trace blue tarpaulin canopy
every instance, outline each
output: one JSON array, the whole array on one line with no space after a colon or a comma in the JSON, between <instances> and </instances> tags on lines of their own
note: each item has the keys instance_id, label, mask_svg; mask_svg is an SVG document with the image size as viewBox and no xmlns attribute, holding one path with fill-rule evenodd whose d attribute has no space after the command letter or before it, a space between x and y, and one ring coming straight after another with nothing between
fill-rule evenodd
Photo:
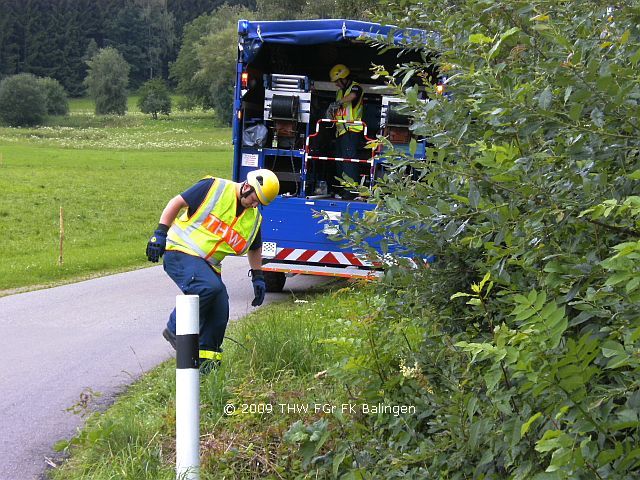
<instances>
[{"instance_id":1,"label":"blue tarpaulin canopy","mask_svg":"<svg viewBox=\"0 0 640 480\"><path fill-rule=\"evenodd\" d=\"M360 38L389 38L392 34L394 43L400 44L410 39L422 38L426 41L426 32L415 29L401 29L397 27L353 20L324 19L319 20L263 21L256 21L240 20L238 24L238 32L242 39L244 50L244 60L248 61L253 58L263 43L269 43L299 45L313 45L338 42L346 40L354 40Z\"/></svg>"},{"instance_id":2,"label":"blue tarpaulin canopy","mask_svg":"<svg viewBox=\"0 0 640 480\"><path fill-rule=\"evenodd\" d=\"M409 37L414 37L418 35L424 35L423 31L412 29L401 29L397 27L353 20L322 19L324 20L267 21L254 21L240 20L238 24L238 33L247 39L256 39L262 42L307 45L336 42L346 39L356 39L362 37L375 37L382 36L387 37L393 32L395 42L401 42Z\"/></svg>"}]
</instances>

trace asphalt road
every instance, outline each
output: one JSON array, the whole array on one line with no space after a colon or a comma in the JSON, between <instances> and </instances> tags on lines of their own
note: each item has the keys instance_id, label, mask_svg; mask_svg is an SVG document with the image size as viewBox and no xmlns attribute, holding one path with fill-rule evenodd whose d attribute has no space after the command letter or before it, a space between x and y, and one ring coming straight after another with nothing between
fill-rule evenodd
<instances>
[{"instance_id":1,"label":"asphalt road","mask_svg":"<svg viewBox=\"0 0 640 480\"><path fill-rule=\"evenodd\" d=\"M55 458L53 446L58 440L72 438L82 424L82 417L66 410L80 402L82 393L99 392L98 408L107 404L129 384L142 374L173 355L173 351L161 335L168 315L175 304L175 295L181 293L159 266L62 286L0 298L0 340L2 344L0 380L0 480L25 480L41 478L47 467L47 458ZM247 273L247 259L230 257L225 260L223 278L229 292L231 320L237 319L254 310L250 305L254 293ZM307 291L325 280L319 277L299 276L287 279L284 294L268 294L265 303L286 298L294 293Z\"/></svg>"}]
</instances>

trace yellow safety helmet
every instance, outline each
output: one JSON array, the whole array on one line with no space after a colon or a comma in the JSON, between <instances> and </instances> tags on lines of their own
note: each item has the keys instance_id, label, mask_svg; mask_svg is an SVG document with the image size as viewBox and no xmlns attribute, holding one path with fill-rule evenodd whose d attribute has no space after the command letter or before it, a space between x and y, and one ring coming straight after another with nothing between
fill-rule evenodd
<instances>
[{"instance_id":1,"label":"yellow safety helmet","mask_svg":"<svg viewBox=\"0 0 640 480\"><path fill-rule=\"evenodd\" d=\"M337 64L331 68L329 74L331 82L335 82L339 79L343 79L349 77L350 71L348 67L342 64Z\"/></svg>"},{"instance_id":2,"label":"yellow safety helmet","mask_svg":"<svg viewBox=\"0 0 640 480\"><path fill-rule=\"evenodd\" d=\"M251 171L247 174L247 184L251 186L256 193L258 199L262 205L268 205L275 199L279 192L279 181L275 173L267 169L259 169Z\"/></svg>"}]
</instances>

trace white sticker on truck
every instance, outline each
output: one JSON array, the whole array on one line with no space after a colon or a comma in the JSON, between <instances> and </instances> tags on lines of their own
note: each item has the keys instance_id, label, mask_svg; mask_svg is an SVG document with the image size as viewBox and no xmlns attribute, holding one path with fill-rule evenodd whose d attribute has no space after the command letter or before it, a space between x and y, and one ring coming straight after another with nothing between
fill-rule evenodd
<instances>
[{"instance_id":1,"label":"white sticker on truck","mask_svg":"<svg viewBox=\"0 0 640 480\"><path fill-rule=\"evenodd\" d=\"M263 242L262 247L262 256L265 258L273 258L276 256L277 250L277 244L274 242Z\"/></svg>"},{"instance_id":2,"label":"white sticker on truck","mask_svg":"<svg viewBox=\"0 0 640 480\"><path fill-rule=\"evenodd\" d=\"M334 235L338 233L338 224L341 218L341 212L337 211L321 211L325 217L325 222L323 225L323 233L327 235Z\"/></svg>"},{"instance_id":3,"label":"white sticker on truck","mask_svg":"<svg viewBox=\"0 0 640 480\"><path fill-rule=\"evenodd\" d=\"M242 156L242 163L241 161L242 166L249 167L258 167L258 163L259 155L257 154L243 153Z\"/></svg>"}]
</instances>

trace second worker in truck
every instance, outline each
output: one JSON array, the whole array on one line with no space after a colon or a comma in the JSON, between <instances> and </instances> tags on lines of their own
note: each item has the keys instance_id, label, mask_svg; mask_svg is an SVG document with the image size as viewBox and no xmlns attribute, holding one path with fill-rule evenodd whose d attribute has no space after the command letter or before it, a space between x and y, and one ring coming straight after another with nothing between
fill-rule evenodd
<instances>
[{"instance_id":1,"label":"second worker in truck","mask_svg":"<svg viewBox=\"0 0 640 480\"><path fill-rule=\"evenodd\" d=\"M363 105L364 91L361 85L350 78L350 68L342 64L336 64L329 72L330 79L338 88L336 95L336 101L332 104L335 120L350 122L361 122L363 114ZM342 158L357 158L357 150L363 138L363 125L337 122L336 127L336 156ZM356 182L360 181L359 174L359 164L352 162L338 162L337 173L340 178L344 174Z\"/></svg>"}]
</instances>

